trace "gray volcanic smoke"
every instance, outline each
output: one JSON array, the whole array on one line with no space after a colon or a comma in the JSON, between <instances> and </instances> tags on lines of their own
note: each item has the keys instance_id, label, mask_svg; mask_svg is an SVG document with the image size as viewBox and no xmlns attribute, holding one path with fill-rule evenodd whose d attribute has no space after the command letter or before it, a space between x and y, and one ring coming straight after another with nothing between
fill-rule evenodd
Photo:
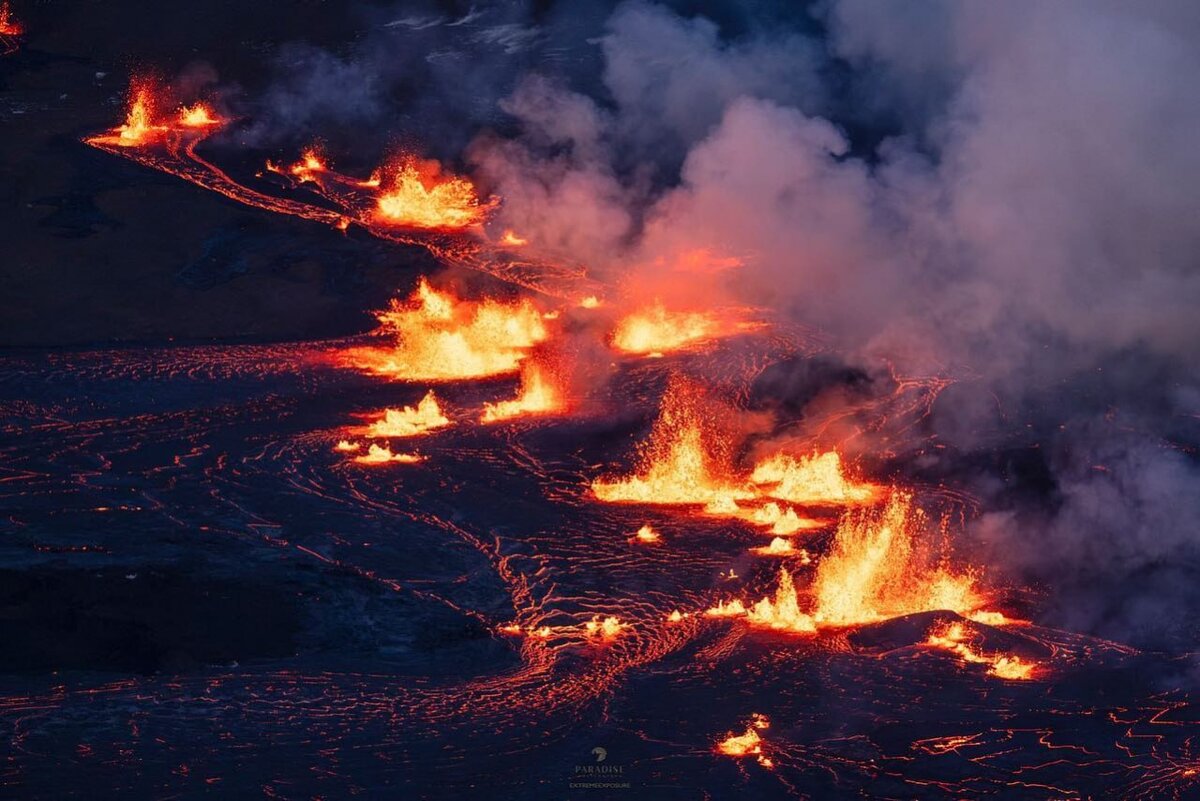
<instances>
[{"instance_id":1,"label":"gray volcanic smoke","mask_svg":"<svg viewBox=\"0 0 1200 801\"><path fill-rule=\"evenodd\" d=\"M763 304L828 333L848 362L874 374L885 361L902 374L945 374L958 380L936 406L930 431L948 446L941 466L926 456L919 469L938 476L971 459L986 511L975 527L982 559L1047 586L1055 622L1144 643L1197 635L1169 613L1196 584L1200 477L1196 466L1200 279L1200 156L1190 139L1200 127L1200 10L1189 2L968 4L927 0L902 4L838 0L784 13L756 6L620 4L603 23L592 3L431 15L388 22L350 62L309 52L267 100L292 118L334 111L345 121L383 119L394 105L429 118L435 107L453 108L445 128L477 127L465 157L480 181L505 199L498 222L521 231L552 253L591 265L625 286L692 302ZM385 44L396 29L446 37L447 64L475 51L477 69L440 71L438 58L415 66ZM978 454L1019 452L1036 468L1022 472ZM699 276L675 266L699 251L719 265ZM448 88L448 75L460 76L468 92Z\"/></svg>"},{"instance_id":2,"label":"gray volcanic smoke","mask_svg":"<svg viewBox=\"0 0 1200 801\"><path fill-rule=\"evenodd\" d=\"M617 271L640 264L627 279L666 290L686 282L670 268L694 248L734 257L744 264L716 282L739 299L777 308L831 333L842 348L867 366L887 358L903 373L948 373L963 381L939 403L933 425L943 440L964 450L1019 445L1039 447L1053 479L1037 504L1012 507L1011 477L985 481L993 510L978 525L991 559L1049 584L1063 622L1146 642L1187 631L1168 613L1193 583L1178 576L1196 568L1197 473L1192 452L1197 395L1200 157L1187 139L1200 125L1200 92L1190 78L1200 67L1199 15L1191 4L888 4L843 1L823 8L829 55L850 65L853 99L898 131L861 158L820 90L783 92L820 83L811 45L789 51L763 39L722 44L705 24L638 3L617 9L604 40L606 103L536 82L523 84L507 107L524 125L523 143L484 143L474 159L508 199L508 218ZM607 156L673 141L687 148L677 184L650 196L634 181L621 181L619 160ZM704 91L677 88L674 74L708 75ZM547 141L559 150L554 159L531 156ZM786 67L776 56L799 51ZM697 295L712 297L712 280Z\"/></svg>"}]
</instances>

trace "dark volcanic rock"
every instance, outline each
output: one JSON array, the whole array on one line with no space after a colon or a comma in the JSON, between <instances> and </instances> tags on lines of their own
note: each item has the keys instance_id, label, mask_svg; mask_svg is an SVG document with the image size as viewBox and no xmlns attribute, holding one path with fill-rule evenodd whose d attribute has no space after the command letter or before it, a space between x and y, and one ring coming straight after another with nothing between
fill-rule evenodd
<instances>
[{"instance_id":1,"label":"dark volcanic rock","mask_svg":"<svg viewBox=\"0 0 1200 801\"><path fill-rule=\"evenodd\" d=\"M243 581L204 579L171 568L128 572L124 570L74 570L0 571L0 636L6 647L0 650L0 671L29 672L72 669L144 672L175 671L204 664L217 664L290 655L300 623L300 604L280 588Z\"/></svg>"}]
</instances>

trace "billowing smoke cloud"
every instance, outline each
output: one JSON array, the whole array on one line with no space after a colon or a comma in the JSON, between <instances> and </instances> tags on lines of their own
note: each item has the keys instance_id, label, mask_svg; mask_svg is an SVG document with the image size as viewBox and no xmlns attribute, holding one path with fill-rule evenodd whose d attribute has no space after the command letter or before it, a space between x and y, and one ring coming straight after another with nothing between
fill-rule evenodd
<instances>
[{"instance_id":1,"label":"billowing smoke cloud","mask_svg":"<svg viewBox=\"0 0 1200 801\"><path fill-rule=\"evenodd\" d=\"M961 454L974 448L1035 446L1044 451L1054 484L1029 509L1012 507L1012 494L999 490L984 499L994 510L980 523L988 558L1026 578L1050 580L1056 618L1146 642L1187 628L1150 624L1188 583L1177 572L1198 555L1195 504L1200 477L1191 457L1168 443L1194 440L1200 329L1200 153L1189 141L1200 125L1200 91L1192 78L1200 69L1200 15L1190 3L885 3L845 0L826 7L828 63L816 58L813 40L798 34L726 42L712 24L638 2L620 7L607 24L603 103L542 80L524 86L506 107L523 126L518 139L480 144L473 155L483 175L495 180L515 224L541 231L588 232L550 235L549 241L623 277L694 302L722 287L728 297L781 309L832 334L842 350L866 365L885 358L904 372L957 375L966 387L946 395L933 418L938 434ZM849 69L858 122L871 113L900 131L860 158L820 80L835 60ZM740 268L696 276L686 255L699 251L739 260ZM679 177L664 189L658 179L675 157Z\"/></svg>"},{"instance_id":2,"label":"billowing smoke cloud","mask_svg":"<svg viewBox=\"0 0 1200 801\"><path fill-rule=\"evenodd\" d=\"M859 375L875 375L884 360L903 373L952 375L960 382L939 401L931 422L949 460L1000 449L1036 449L1048 479L1029 493L1000 468L978 482L987 512L977 526L980 559L1049 585L1053 619L1141 642L1188 633L1156 623L1196 575L1197 402L1200 397L1200 152L1191 140L1200 123L1200 9L1192 2L1004 2L834 0L781 17L744 4L716 7L720 24L664 6L633 0L598 18L593 3L392 18L353 57L307 56L311 69L292 65L268 105L307 119L379 120L398 107L406 110L388 129L419 130L434 149L463 151L477 178L504 198L499 218L550 253L583 262L621 283L690 303L746 302L765 305L826 331ZM399 51L394 30L423 42L410 53Z\"/></svg>"}]
</instances>

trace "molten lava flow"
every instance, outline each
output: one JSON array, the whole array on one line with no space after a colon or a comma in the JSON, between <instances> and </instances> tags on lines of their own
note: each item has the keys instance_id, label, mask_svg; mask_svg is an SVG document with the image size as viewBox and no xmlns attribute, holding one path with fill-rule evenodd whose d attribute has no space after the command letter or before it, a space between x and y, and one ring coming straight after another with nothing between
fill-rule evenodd
<instances>
[{"instance_id":1,"label":"molten lava flow","mask_svg":"<svg viewBox=\"0 0 1200 801\"><path fill-rule=\"evenodd\" d=\"M585 631L588 636L608 640L613 639L619 635L628 624L624 624L617 618L610 615L600 620L599 616L595 616L584 624Z\"/></svg>"},{"instance_id":2,"label":"molten lava flow","mask_svg":"<svg viewBox=\"0 0 1200 801\"><path fill-rule=\"evenodd\" d=\"M1018 655L988 655L976 650L968 641L968 635L965 625L960 622L951 622L934 629L930 632L926 641L927 645L951 651L966 662L987 665L989 674L1006 680L1031 680L1038 664L1022 660Z\"/></svg>"},{"instance_id":3,"label":"molten lava flow","mask_svg":"<svg viewBox=\"0 0 1200 801\"><path fill-rule=\"evenodd\" d=\"M722 444L712 426L706 423L701 405L702 394L697 386L673 378L663 397L660 413L642 450L639 470L634 476L621 479L598 479L591 484L592 491L601 501L658 504L708 504L724 499L748 497L748 493L726 481L721 475L714 456Z\"/></svg>"},{"instance_id":4,"label":"molten lava flow","mask_svg":"<svg viewBox=\"0 0 1200 801\"><path fill-rule=\"evenodd\" d=\"M423 434L429 431L450 425L450 420L443 415L434 392L430 390L415 407L406 406L399 410L390 408L385 410L384 417L370 424L365 432L368 436L379 437L408 437Z\"/></svg>"},{"instance_id":5,"label":"molten lava flow","mask_svg":"<svg viewBox=\"0 0 1200 801\"><path fill-rule=\"evenodd\" d=\"M995 627L1004 626L1019 622L1012 619L1002 613L994 611L976 610L964 616L975 622Z\"/></svg>"},{"instance_id":6,"label":"molten lava flow","mask_svg":"<svg viewBox=\"0 0 1200 801\"><path fill-rule=\"evenodd\" d=\"M440 381L508 374L516 371L530 348L547 337L546 325L540 313L527 298L513 304L491 299L480 302L461 301L450 293L433 290L424 278L407 304L394 301L389 309L377 314L383 332L396 334L397 342L392 348L356 348L347 353L349 363L360 368L405 380Z\"/></svg>"},{"instance_id":7,"label":"molten lava flow","mask_svg":"<svg viewBox=\"0 0 1200 801\"><path fill-rule=\"evenodd\" d=\"M590 295L580 299L579 306L586 309L593 309L597 308L601 305L601 301L596 295Z\"/></svg>"},{"instance_id":8,"label":"molten lava flow","mask_svg":"<svg viewBox=\"0 0 1200 801\"><path fill-rule=\"evenodd\" d=\"M725 739L717 743L716 750L721 754L737 757L754 756L760 764L767 768L772 767L773 763L764 753L763 749L764 743L759 732L770 728L770 723L767 716L755 713L752 717L750 722L743 734L739 735L729 731Z\"/></svg>"},{"instance_id":9,"label":"molten lava flow","mask_svg":"<svg viewBox=\"0 0 1200 801\"><path fill-rule=\"evenodd\" d=\"M473 184L465 178L441 175L439 164L405 157L395 166L382 170L382 190L377 201L377 216L382 222L420 228L459 229L482 222L489 207L480 203Z\"/></svg>"},{"instance_id":10,"label":"molten lava flow","mask_svg":"<svg viewBox=\"0 0 1200 801\"><path fill-rule=\"evenodd\" d=\"M371 444L367 453L353 458L354 463L366 465L376 465L394 463L412 464L422 461L422 457L416 454L406 453L397 453L393 454L389 447Z\"/></svg>"},{"instance_id":11,"label":"molten lava flow","mask_svg":"<svg viewBox=\"0 0 1200 801\"><path fill-rule=\"evenodd\" d=\"M558 387L549 380L542 366L531 360L526 360L522 366L522 381L520 393L515 399L493 403L486 403L480 422L489 423L522 416L546 415L562 411L566 406Z\"/></svg>"},{"instance_id":12,"label":"molten lava flow","mask_svg":"<svg viewBox=\"0 0 1200 801\"><path fill-rule=\"evenodd\" d=\"M835 504L840 505L869 502L877 495L878 487L849 479L844 473L840 456L836 451L815 453L800 459L781 452L758 463L749 478L764 495L800 504Z\"/></svg>"},{"instance_id":13,"label":"molten lava flow","mask_svg":"<svg viewBox=\"0 0 1200 801\"><path fill-rule=\"evenodd\" d=\"M661 302L657 302L650 308L630 315L619 321L612 335L612 345L618 350L632 354L647 354L668 352L705 341L719 335L721 328L715 316L702 312L669 312Z\"/></svg>"},{"instance_id":14,"label":"molten lava flow","mask_svg":"<svg viewBox=\"0 0 1200 801\"><path fill-rule=\"evenodd\" d=\"M500 244L511 247L520 247L528 244L528 239L520 236L511 230L505 230L500 240Z\"/></svg>"},{"instance_id":15,"label":"molten lava flow","mask_svg":"<svg viewBox=\"0 0 1200 801\"><path fill-rule=\"evenodd\" d=\"M357 451L361 448L361 444L342 439L337 442L334 447L334 451L348 453Z\"/></svg>"}]
</instances>

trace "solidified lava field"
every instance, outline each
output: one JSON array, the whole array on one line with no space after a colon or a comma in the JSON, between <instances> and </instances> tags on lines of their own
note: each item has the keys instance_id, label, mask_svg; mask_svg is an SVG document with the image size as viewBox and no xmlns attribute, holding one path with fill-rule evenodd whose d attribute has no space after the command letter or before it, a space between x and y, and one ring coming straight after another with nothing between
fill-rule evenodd
<instances>
[{"instance_id":1,"label":"solidified lava field","mask_svg":"<svg viewBox=\"0 0 1200 801\"><path fill-rule=\"evenodd\" d=\"M319 150L249 142L255 129L220 100L171 97L185 82L106 74L138 37L139 8L116 2L107 14L112 39L95 46L96 9L80 2L55 12L19 6L1 29L3 171L7 301L0 364L0 796L27 799L178 798L665 799L1183 799L1200 797L1200 707L1193 701L1194 641L1143 643L1102 626L1065 625L1053 582L1034 582L983 560L988 532L977 525L1005 493L1060 501L1035 432L957 444L938 427L957 387L978 377L841 361L835 338L780 307L645 296L500 224L505 198L488 196L460 170L407 156L372 171ZM256 56L304 34L334 42L382 19L289 3L282 22L251 10L233 46L230 3L212 3L215 22L191 45L226 70L253 75ZM203 19L175 23L154 11L142 27L170 31L138 54L165 62ZM689 249L685 259L701 287L738 261ZM481 29L509 56L525 41L503 27ZM479 30L474 9L448 15L463 37ZM410 15L388 24L415 31L441 24ZM1163 438L1190 459L1190 429ZM575 40L538 58L572 62ZM243 93L267 91L248 76Z\"/></svg>"}]
</instances>

